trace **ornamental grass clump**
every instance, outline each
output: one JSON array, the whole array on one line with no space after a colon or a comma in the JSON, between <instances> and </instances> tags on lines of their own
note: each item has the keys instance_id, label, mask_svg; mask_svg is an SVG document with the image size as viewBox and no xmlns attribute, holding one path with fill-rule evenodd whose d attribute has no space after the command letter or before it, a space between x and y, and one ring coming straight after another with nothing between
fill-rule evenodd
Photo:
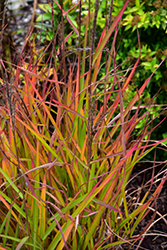
<instances>
[{"instance_id":1,"label":"ornamental grass clump","mask_svg":"<svg viewBox=\"0 0 167 250\"><path fill-rule=\"evenodd\" d=\"M128 203L126 188L134 167L137 163L158 145L164 141L150 143L151 132L155 129L152 125L152 121L157 118L153 116L153 104L149 103L147 107L142 105L142 94L152 76L144 82L140 88L136 88L133 98L127 103L124 99L124 94L128 87L135 84L132 80L133 75L139 63L140 55L133 67L125 72L121 72L121 68L117 63L116 41L119 22L128 3L127 1L113 22L105 27L97 44L95 43L96 19L98 11L98 1L96 1L93 22L91 22L89 8L85 25L85 37L81 40L81 21L76 28L68 15L68 11L64 12L62 1L59 6L62 16L62 21L54 38L46 48L38 48L35 43L36 37L30 39L32 31L27 38L17 63L11 63L8 70L1 59L1 71L4 75L1 79L1 91L3 103L0 107L0 227L0 249L59 249L91 249L118 249L117 247L122 245L130 247L143 237L143 234L136 234L135 229L148 213L155 203L167 178L165 172L151 196L150 191L154 181L153 175L147 191L141 200L132 207ZM68 51L66 44L72 33L64 34L63 15L78 37L76 48ZM136 127L143 118L147 118L145 125L141 131L136 131ZM75 4L79 10L79 16L81 19L81 2ZM105 65L100 62L104 53L106 57ZM27 43L31 53L26 54ZM139 34L138 40L140 48ZM112 42L108 40L112 37Z\"/></svg>"}]
</instances>

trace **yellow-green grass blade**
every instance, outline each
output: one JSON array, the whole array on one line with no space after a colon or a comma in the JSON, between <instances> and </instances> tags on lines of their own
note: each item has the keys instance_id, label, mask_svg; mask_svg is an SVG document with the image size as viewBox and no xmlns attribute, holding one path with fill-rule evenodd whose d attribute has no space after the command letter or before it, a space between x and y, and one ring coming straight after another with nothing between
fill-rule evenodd
<instances>
[{"instance_id":1,"label":"yellow-green grass blade","mask_svg":"<svg viewBox=\"0 0 167 250\"><path fill-rule=\"evenodd\" d=\"M2 222L1 226L0 227L0 234L1 234L7 221L8 220L9 220L11 212L11 208L10 208L3 221Z\"/></svg>"},{"instance_id":2,"label":"yellow-green grass blade","mask_svg":"<svg viewBox=\"0 0 167 250\"><path fill-rule=\"evenodd\" d=\"M102 215L106 209L106 208L108 205L108 203L111 198L112 191L114 190L115 186L114 181L110 182L112 183L108 182L103 189L103 192L101 198L100 196L101 201L95 198L92 200L96 202L94 203L100 204L100 206L96 206L96 211L98 211L98 212L94 218L92 223L91 224L89 228L89 232L87 234L84 242L83 249L86 249L90 240L94 234L95 231L102 217ZM102 197L103 195L103 199ZM116 181L117 183L117 180ZM102 205L104 206L101 206ZM113 209L114 211L114 208Z\"/></svg>"},{"instance_id":3,"label":"yellow-green grass blade","mask_svg":"<svg viewBox=\"0 0 167 250\"><path fill-rule=\"evenodd\" d=\"M4 177L8 182L9 183L8 187L11 186L16 192L23 201L23 194L21 192L11 179L3 170L4 169L0 168L0 171Z\"/></svg>"},{"instance_id":4,"label":"yellow-green grass blade","mask_svg":"<svg viewBox=\"0 0 167 250\"><path fill-rule=\"evenodd\" d=\"M139 238L135 238L131 239L128 239L115 241L112 243L110 243L106 245L103 247L99 248L99 250L103 249L107 250L105 249L113 247L120 245L120 246L126 243L130 243L130 242L138 239ZM120 238L121 240L121 237Z\"/></svg>"},{"instance_id":5,"label":"yellow-green grass blade","mask_svg":"<svg viewBox=\"0 0 167 250\"><path fill-rule=\"evenodd\" d=\"M86 194L84 195L83 196L76 199L75 198L70 201L68 205L61 210L62 213L65 214L66 214L68 210L70 210L75 207L79 204L86 198ZM52 220L53 221L46 231L42 239L45 240L49 234L53 231L56 226L56 223L52 217L48 222L49 224ZM53 216L55 216L58 222L59 222L59 221L61 218L60 214L57 213Z\"/></svg>"},{"instance_id":6,"label":"yellow-green grass blade","mask_svg":"<svg viewBox=\"0 0 167 250\"><path fill-rule=\"evenodd\" d=\"M22 123L22 125L26 127L33 135L35 135L36 138L44 145L47 150L48 148L48 151L52 153L56 158L58 157L56 153L55 154L55 150L53 150L41 136L40 134L35 131L30 127L23 121L18 117L17 118L20 123Z\"/></svg>"},{"instance_id":7,"label":"yellow-green grass blade","mask_svg":"<svg viewBox=\"0 0 167 250\"><path fill-rule=\"evenodd\" d=\"M17 238L10 236L8 236L0 234L1 239L2 238L5 238L10 240L15 241L19 243L21 240ZM26 244L26 245L34 247L34 244L33 244L29 242L25 242ZM41 246L36 246L36 248L41 250ZM28 235L28 237L29 237L29 236Z\"/></svg>"},{"instance_id":8,"label":"yellow-green grass blade","mask_svg":"<svg viewBox=\"0 0 167 250\"><path fill-rule=\"evenodd\" d=\"M138 207L138 208L133 211L129 216L124 219L123 220L118 226L115 231L115 233L118 233L120 229L121 230L125 225L126 227L126 223L134 221L134 220L136 216L144 211L145 211L146 207L147 209L148 207L151 202L152 201L147 201L147 202L143 204L141 203Z\"/></svg>"},{"instance_id":9,"label":"yellow-green grass blade","mask_svg":"<svg viewBox=\"0 0 167 250\"><path fill-rule=\"evenodd\" d=\"M9 203L10 204L12 204L12 201L5 193L1 192L0 197L1 200L8 209L10 209ZM22 210L24 209L22 209L15 203L13 203L13 207L15 208L18 213L22 215L22 217L26 218L26 213ZM24 228L22 224L22 223L18 217L14 212L12 209L12 214L21 227ZM30 224L32 223L30 218L28 218L28 220Z\"/></svg>"},{"instance_id":10,"label":"yellow-green grass blade","mask_svg":"<svg viewBox=\"0 0 167 250\"><path fill-rule=\"evenodd\" d=\"M9 233L10 226L11 214L11 210L10 208L8 215L5 226L4 235L8 235ZM3 247L7 246L6 245L7 238L3 238Z\"/></svg>"},{"instance_id":11,"label":"yellow-green grass blade","mask_svg":"<svg viewBox=\"0 0 167 250\"><path fill-rule=\"evenodd\" d=\"M47 149L52 153L52 155L56 157L56 158L60 158L59 157L55 152L55 150L53 150L41 136L40 134L36 132L24 122L18 117L17 116L18 121L24 125L32 134L36 136L39 140L46 148ZM64 145L64 146L71 160L72 160L72 157L75 157L83 167L88 168L86 164L82 161L81 162L80 158L75 155L75 153L74 153L68 148L64 142L61 143Z\"/></svg>"},{"instance_id":12,"label":"yellow-green grass blade","mask_svg":"<svg viewBox=\"0 0 167 250\"><path fill-rule=\"evenodd\" d=\"M26 236L22 239L21 240L17 246L15 250L20 250L22 247L26 242L29 238L29 236Z\"/></svg>"},{"instance_id":13,"label":"yellow-green grass blade","mask_svg":"<svg viewBox=\"0 0 167 250\"><path fill-rule=\"evenodd\" d=\"M17 224L15 228L15 238L19 238L20 232L20 227L18 223ZM12 245L12 250L15 250L16 249L16 245L17 243L15 240ZM21 209L25 209L24 208L25 203L23 201L21 208ZM20 215L19 215L19 216L20 221L22 216Z\"/></svg>"},{"instance_id":14,"label":"yellow-green grass blade","mask_svg":"<svg viewBox=\"0 0 167 250\"><path fill-rule=\"evenodd\" d=\"M58 248L58 244L61 239L62 239L62 234L61 236L60 230L57 235L54 238L49 246L48 250L56 249L62 249L61 246L63 247L61 242L61 244L59 248ZM68 220L67 223L65 223L62 227L62 231L63 233L65 238L67 239L68 236L74 226L74 223L70 221L72 220Z\"/></svg>"},{"instance_id":15,"label":"yellow-green grass blade","mask_svg":"<svg viewBox=\"0 0 167 250\"><path fill-rule=\"evenodd\" d=\"M38 203L36 203L35 199L33 199L32 210L32 241L34 245L33 250L36 250L35 244L36 246L37 241L39 241L38 230L39 216L39 208ZM34 181L35 179L34 187L34 191L37 197L39 197L39 186L40 188L39 182L40 178L39 177L39 169L36 170L35 169L33 174L35 175ZM39 140L37 140L37 146L36 163L35 161L36 168L40 165L39 160Z\"/></svg>"}]
</instances>

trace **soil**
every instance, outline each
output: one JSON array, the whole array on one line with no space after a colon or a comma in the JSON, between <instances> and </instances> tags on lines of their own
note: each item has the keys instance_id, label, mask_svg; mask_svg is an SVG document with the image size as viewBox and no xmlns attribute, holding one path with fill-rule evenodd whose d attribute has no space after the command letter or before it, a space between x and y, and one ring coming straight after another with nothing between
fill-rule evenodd
<instances>
[{"instance_id":1,"label":"soil","mask_svg":"<svg viewBox=\"0 0 167 250\"><path fill-rule=\"evenodd\" d=\"M144 237L139 239L133 246L125 245L120 246L116 249L130 249L134 250L138 249L151 250L160 250L167 249L167 182L162 190L160 195L153 206L150 211L147 215L137 227L135 231L134 235L139 236L145 229L146 231ZM155 168L153 168L153 163L148 162L144 162L136 165L134 169L132 174L131 179L127 186L127 194L129 197L129 208L131 205L132 209L144 196L149 189L149 198L153 194L161 179L165 173L166 169L166 166L160 164L156 164ZM21 8L14 11L9 9L8 14L8 28L5 30L6 34L11 34L12 42L14 50L21 51L26 36L28 31L29 25L32 19L33 11L34 6L33 5L34 1L27 1L27 3ZM36 14L42 13L42 10L37 6L36 10ZM153 171L155 171L154 176L154 182L153 185L150 181L152 177ZM47 3L47 0L39 0L38 3ZM19 29L22 33L16 33Z\"/></svg>"},{"instance_id":2,"label":"soil","mask_svg":"<svg viewBox=\"0 0 167 250\"><path fill-rule=\"evenodd\" d=\"M142 232L146 230L145 236L136 242L135 245L128 248L122 248L125 249L131 249L135 250L137 249L154 250L158 250L167 249L167 184L166 182L160 194L155 203L150 211L147 215L137 227L134 233L137 237ZM151 197L162 179L166 173L166 165L157 163L153 168L153 163L147 162L146 161L136 165L134 169L129 183L127 186L127 194L129 194L129 200L130 204L134 206L139 200L141 201L147 191L149 191L149 197ZM152 184L151 182L154 175L154 181ZM141 243L138 249L139 242ZM133 196L133 201L132 199Z\"/></svg>"}]
</instances>

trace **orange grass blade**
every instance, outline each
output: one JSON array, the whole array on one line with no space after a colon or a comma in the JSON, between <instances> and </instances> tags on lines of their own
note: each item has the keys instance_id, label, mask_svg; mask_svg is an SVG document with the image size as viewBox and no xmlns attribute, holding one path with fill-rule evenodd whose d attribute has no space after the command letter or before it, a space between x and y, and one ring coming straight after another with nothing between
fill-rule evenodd
<instances>
[{"instance_id":1,"label":"orange grass blade","mask_svg":"<svg viewBox=\"0 0 167 250\"><path fill-rule=\"evenodd\" d=\"M118 15L115 17L113 22L106 34L105 38L103 40L95 53L94 57L93 58L93 66L98 57L101 52L106 44L111 35L121 18L124 12L129 1L130 0L126 0L125 4L124 5Z\"/></svg>"}]
</instances>

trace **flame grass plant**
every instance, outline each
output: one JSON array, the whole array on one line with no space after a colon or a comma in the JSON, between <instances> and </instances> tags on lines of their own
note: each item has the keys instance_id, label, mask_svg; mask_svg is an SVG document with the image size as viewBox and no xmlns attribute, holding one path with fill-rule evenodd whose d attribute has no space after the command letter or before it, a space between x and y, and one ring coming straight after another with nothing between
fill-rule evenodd
<instances>
[{"instance_id":1,"label":"flame grass plant","mask_svg":"<svg viewBox=\"0 0 167 250\"><path fill-rule=\"evenodd\" d=\"M143 158L161 142L149 143L151 132L155 129L148 117L154 120L151 104L146 107L141 106L142 94L152 76L144 82L140 89L136 88L136 92L126 107L124 103L124 91L133 83L132 78L140 59L140 55L127 77L122 72L116 62L116 40L118 24L127 5L128 0L112 24L104 29L96 48L94 50L94 42L98 1L96 1L95 13L91 31L90 13L88 13L83 44L83 49L78 49L72 64L68 56L68 51L65 45L70 34L64 37L62 24L58 36L59 49L55 50L56 38L52 44L52 50L44 65L44 58L49 47L39 51L34 44L35 39L31 43L31 57L25 56L24 51L28 42L30 43L30 35L26 40L17 64L10 64L10 73L6 69L4 63L1 59L1 69L4 73L1 82L1 91L4 103L0 107L0 227L0 249L52 249L83 249L114 249L118 246L124 244L130 246L143 237L142 234L136 234L135 229L154 205L166 180L166 175L161 179L154 192L150 196L150 191L154 181L153 175L150 186L142 199L132 209L128 202L126 188L135 164ZM136 126L146 116L147 122L142 130L135 136ZM106 65L101 64L102 53L106 47ZM110 50L108 41L113 34L113 40ZM98 77L103 67L105 71L105 76ZM63 15L63 6L62 1L60 7ZM81 48L81 40L79 35L79 48ZM99 86L103 86L103 90L99 91ZM78 7L81 11L81 1ZM18 86L22 81L22 87ZM56 55L60 56L58 61Z\"/></svg>"}]
</instances>

